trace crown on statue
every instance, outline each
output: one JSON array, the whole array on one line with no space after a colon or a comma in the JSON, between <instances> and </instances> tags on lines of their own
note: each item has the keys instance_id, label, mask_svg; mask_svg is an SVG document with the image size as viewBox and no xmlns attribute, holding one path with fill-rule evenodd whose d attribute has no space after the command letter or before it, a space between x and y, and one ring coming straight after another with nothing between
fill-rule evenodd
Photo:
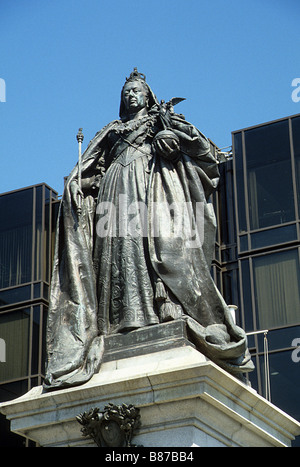
<instances>
[{"instance_id":1,"label":"crown on statue","mask_svg":"<svg viewBox=\"0 0 300 467\"><path fill-rule=\"evenodd\" d=\"M146 76L143 74L138 72L137 67L134 67L133 73L132 71L128 79L126 76L126 82L131 81L138 80L136 79L141 80L145 82L146 80Z\"/></svg>"}]
</instances>

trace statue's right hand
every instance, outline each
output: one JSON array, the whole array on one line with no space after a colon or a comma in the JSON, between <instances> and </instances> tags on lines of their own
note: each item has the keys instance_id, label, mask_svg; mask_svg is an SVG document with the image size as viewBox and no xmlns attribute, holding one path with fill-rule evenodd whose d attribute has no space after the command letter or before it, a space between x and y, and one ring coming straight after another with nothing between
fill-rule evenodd
<instances>
[{"instance_id":1,"label":"statue's right hand","mask_svg":"<svg viewBox=\"0 0 300 467\"><path fill-rule=\"evenodd\" d=\"M81 212L81 208L82 200L84 197L83 193L78 184L77 181L72 181L70 185L70 189L72 201L76 209L78 216Z\"/></svg>"}]
</instances>

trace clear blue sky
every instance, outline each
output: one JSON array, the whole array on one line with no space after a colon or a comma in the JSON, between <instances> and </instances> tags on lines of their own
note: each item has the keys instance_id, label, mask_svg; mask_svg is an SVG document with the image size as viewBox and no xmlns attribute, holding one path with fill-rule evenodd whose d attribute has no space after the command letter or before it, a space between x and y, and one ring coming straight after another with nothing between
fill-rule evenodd
<instances>
[{"instance_id":1,"label":"clear blue sky","mask_svg":"<svg viewBox=\"0 0 300 467\"><path fill-rule=\"evenodd\" d=\"M231 145L231 131L294 114L300 113L300 102L296 103L291 99L292 80L300 76L300 36L299 32L300 0L62 0L0 0L0 77L6 82L6 102L0 102L0 119L1 125L0 148L1 165L0 176L0 193L42 182L46 182L61 194L63 186L63 177L69 173L77 161L77 147L76 134L79 127L83 127L84 136L83 149L99 129L118 116L120 92L124 80L135 66L146 75L147 80L159 100L185 96L187 100L178 105L177 110L220 147Z\"/></svg>"}]
</instances>

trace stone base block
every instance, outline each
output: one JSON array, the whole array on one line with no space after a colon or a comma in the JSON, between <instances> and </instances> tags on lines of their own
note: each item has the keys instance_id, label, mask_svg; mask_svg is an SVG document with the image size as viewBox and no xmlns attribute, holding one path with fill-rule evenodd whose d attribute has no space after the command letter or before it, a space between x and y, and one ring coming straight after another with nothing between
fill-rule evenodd
<instances>
[{"instance_id":1,"label":"stone base block","mask_svg":"<svg viewBox=\"0 0 300 467\"><path fill-rule=\"evenodd\" d=\"M132 404L140 408L141 420L141 428L132 440L134 444L148 447L235 446L248 447L271 446L290 446L291 440L300 433L300 424L282 411L259 395L255 391L208 360L192 346L183 343L175 348L161 348L150 353L125 357L104 362L99 373L94 375L88 383L73 388L43 393L43 387L36 387L20 398L1 404L0 409L11 422L11 431L34 440L42 446L96 446L92 439L82 437L81 427L76 418L78 414L96 407L102 409L110 403L119 404Z\"/></svg>"}]
</instances>

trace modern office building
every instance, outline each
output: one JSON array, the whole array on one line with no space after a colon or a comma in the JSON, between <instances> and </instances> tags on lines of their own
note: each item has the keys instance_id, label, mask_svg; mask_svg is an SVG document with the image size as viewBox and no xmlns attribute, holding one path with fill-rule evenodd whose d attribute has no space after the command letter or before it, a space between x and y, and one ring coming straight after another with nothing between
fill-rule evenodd
<instances>
[{"instance_id":1,"label":"modern office building","mask_svg":"<svg viewBox=\"0 0 300 467\"><path fill-rule=\"evenodd\" d=\"M220 161L220 187L213 197L218 223L215 257L212 269L212 274L227 303L237 305L236 322L247 331L251 351L256 369L249 377L252 386L261 394L294 418L300 421L300 404L297 396L300 367L298 347L300 343L300 287L299 274L300 236L300 114L232 132L232 151L222 156L216 146L212 146ZM6 365L0 364L0 401L14 399L43 381L44 339L51 265L55 231L55 225L59 202L56 192L43 183L35 186L0 195L0 336L6 343ZM5 418L0 416L0 446L24 446L24 439L9 432ZM296 440L293 445L298 446L300 442Z\"/></svg>"},{"instance_id":2,"label":"modern office building","mask_svg":"<svg viewBox=\"0 0 300 467\"><path fill-rule=\"evenodd\" d=\"M45 326L47 313L49 286L55 222L59 203L56 192L45 184L41 184L0 195L0 336L5 347L4 357L0 363L0 401L11 400L25 393L34 386L41 384L44 371L44 362L45 358L44 345ZM9 432L9 427L4 417L0 414L0 446L22 446L31 444L20 437Z\"/></svg>"},{"instance_id":3,"label":"modern office building","mask_svg":"<svg viewBox=\"0 0 300 467\"><path fill-rule=\"evenodd\" d=\"M217 282L227 302L238 305L237 321L248 333L249 345L257 371L250 374L251 385L260 393L293 417L300 421L300 404L298 394L300 367L298 347L300 343L300 275L299 266L300 244L300 114L232 132L232 159L220 165L221 173L220 186L215 198L217 208L219 229L216 247L215 273ZM294 445L300 445L296 439Z\"/></svg>"}]
</instances>

